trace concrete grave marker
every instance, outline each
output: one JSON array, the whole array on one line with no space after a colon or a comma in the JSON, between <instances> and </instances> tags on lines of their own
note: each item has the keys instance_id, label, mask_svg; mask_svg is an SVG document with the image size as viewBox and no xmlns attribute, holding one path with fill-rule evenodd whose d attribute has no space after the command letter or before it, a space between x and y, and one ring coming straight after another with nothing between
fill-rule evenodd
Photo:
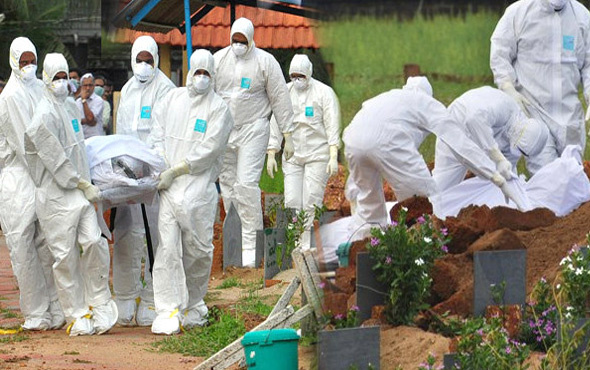
<instances>
[{"instance_id":1,"label":"concrete grave marker","mask_svg":"<svg viewBox=\"0 0 590 370\"><path fill-rule=\"evenodd\" d=\"M455 364L456 366L456 353L451 353L447 354L444 354L443 358L443 362L444 370L454 370L456 369Z\"/></svg>"},{"instance_id":2,"label":"concrete grave marker","mask_svg":"<svg viewBox=\"0 0 590 370\"><path fill-rule=\"evenodd\" d=\"M262 262L264 258L264 253L265 237L264 230L257 230L256 233L256 242L255 263L255 267L258 268L260 267Z\"/></svg>"},{"instance_id":3,"label":"concrete grave marker","mask_svg":"<svg viewBox=\"0 0 590 370\"><path fill-rule=\"evenodd\" d=\"M374 264L369 255L369 253L358 253L357 257L356 274L357 278L356 283L356 305L360 308L357 316L360 321L361 322L370 318L372 307L378 305L384 305L387 297L387 286L384 284L377 281L376 276L372 268Z\"/></svg>"},{"instance_id":4,"label":"concrete grave marker","mask_svg":"<svg viewBox=\"0 0 590 370\"><path fill-rule=\"evenodd\" d=\"M228 266L233 266L242 267L242 230L241 221L233 202L230 206L223 225L223 267L224 271Z\"/></svg>"},{"instance_id":5,"label":"concrete grave marker","mask_svg":"<svg viewBox=\"0 0 590 370\"><path fill-rule=\"evenodd\" d=\"M289 269L292 267L292 259L290 255L285 255L286 243L285 230L284 228L276 229L269 229L264 230L265 237L264 246L264 280L270 280L281 271ZM277 246L282 245L282 263L280 267L277 261Z\"/></svg>"},{"instance_id":6,"label":"concrete grave marker","mask_svg":"<svg viewBox=\"0 0 590 370\"><path fill-rule=\"evenodd\" d=\"M323 330L318 332L318 368L324 370L339 370L352 368L362 370L373 369L377 370L380 369L380 328L377 326L365 327L349 328L334 330Z\"/></svg>"},{"instance_id":7,"label":"concrete grave marker","mask_svg":"<svg viewBox=\"0 0 590 370\"><path fill-rule=\"evenodd\" d=\"M492 292L492 284L499 285L505 282L505 287L503 301L499 304L508 305L513 305L515 304L524 305L526 300L526 250L523 249L519 250L482 251L474 253L474 316L483 316L487 306L497 304L493 301Z\"/></svg>"}]
</instances>

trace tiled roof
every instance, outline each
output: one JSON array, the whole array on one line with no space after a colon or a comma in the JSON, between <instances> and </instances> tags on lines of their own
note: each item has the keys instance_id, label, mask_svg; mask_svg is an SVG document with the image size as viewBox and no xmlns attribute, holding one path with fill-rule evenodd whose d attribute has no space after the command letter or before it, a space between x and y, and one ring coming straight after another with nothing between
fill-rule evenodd
<instances>
[{"instance_id":1,"label":"tiled roof","mask_svg":"<svg viewBox=\"0 0 590 370\"><path fill-rule=\"evenodd\" d=\"M255 29L254 40L257 46L263 48L289 49L294 48L309 48L318 49L319 45L314 34L315 24L313 20L298 16L260 8L249 7L238 5L236 9L236 18L245 17L252 21ZM192 39L193 47L216 48L221 48L229 45L230 33L230 6L224 8L216 7L212 10L192 28ZM177 29L171 31L166 34L135 31L127 29L118 29L115 38L115 42L122 43L131 43L138 37L142 35L151 35L159 44L186 45L185 35Z\"/></svg>"}]
</instances>

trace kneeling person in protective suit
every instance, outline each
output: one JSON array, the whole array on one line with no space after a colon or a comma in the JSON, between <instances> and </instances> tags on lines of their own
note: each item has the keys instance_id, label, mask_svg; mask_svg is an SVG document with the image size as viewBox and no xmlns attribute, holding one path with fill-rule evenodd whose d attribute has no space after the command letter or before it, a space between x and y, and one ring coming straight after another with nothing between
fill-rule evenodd
<instances>
[{"instance_id":1,"label":"kneeling person in protective suit","mask_svg":"<svg viewBox=\"0 0 590 370\"><path fill-rule=\"evenodd\" d=\"M398 201L402 201L414 195L430 197L438 192L436 184L430 173L424 160L418 150L420 145L429 133L433 133L450 147L453 153L473 172L479 176L490 180L500 187L505 195L519 203L505 179L496 169L494 164L473 141L466 136L456 122L452 119L443 105L432 97L432 88L426 77L410 77L403 89L393 89L364 102L361 109L344 132L345 152L350 171L346 192L352 205L356 201L356 207L351 228L363 228L360 233L368 232L371 226L369 223L387 224L387 214L382 185L382 175L392 187ZM354 186L354 192L349 187Z\"/></svg>"},{"instance_id":2,"label":"kneeling person in protective suit","mask_svg":"<svg viewBox=\"0 0 590 370\"><path fill-rule=\"evenodd\" d=\"M158 222L159 232L159 247L156 254L153 272L154 301L157 315L151 329L154 334L170 334L179 333L181 324L186 328L206 324L207 309L202 300L206 294L213 257L213 228L218 199L215 182L219 175L225 150L233 124L228 105L213 91L214 77L214 58L208 50L197 50L190 58L190 68L185 87L173 89L154 111L154 127L147 142L173 166L159 175L160 205Z\"/></svg>"},{"instance_id":3,"label":"kneeling person in protective suit","mask_svg":"<svg viewBox=\"0 0 590 370\"><path fill-rule=\"evenodd\" d=\"M516 165L521 156L534 156L543 151L549 132L545 124L533 119L527 118L518 105L510 96L500 90L486 86L468 91L459 97L449 106L448 110L451 116L463 129L467 136L475 142L496 164L497 171L506 179L510 179L516 176ZM433 171L433 176L439 191L443 191L452 186L459 184L465 177L467 169L453 153L449 146L441 138L437 138L435 153L435 167Z\"/></svg>"},{"instance_id":4,"label":"kneeling person in protective suit","mask_svg":"<svg viewBox=\"0 0 590 370\"><path fill-rule=\"evenodd\" d=\"M110 257L107 242L101 235L93 202L99 200L99 189L89 182L90 178L81 123L81 116L75 105L67 99L68 65L62 54L47 54L44 62L43 79L45 86L44 96L38 104L30 126L25 133L25 152L33 178L37 186L36 195L38 217L55 261L53 268L58 296L68 322L68 332L70 336L100 334L110 330L117 320L117 309L108 286Z\"/></svg>"},{"instance_id":5,"label":"kneeling person in protective suit","mask_svg":"<svg viewBox=\"0 0 590 370\"><path fill-rule=\"evenodd\" d=\"M299 210L305 210L308 217L302 240L302 248L307 249L310 245L310 231L314 218L314 206L322 206L325 188L329 177L338 172L338 148L340 144L340 109L338 99L332 88L312 78L313 66L307 55L297 54L292 59L289 72L292 82L287 84L294 110L294 124L295 128L292 135L295 149L295 154L289 159L283 156L282 167L285 177L284 184L285 206ZM271 133L267 153L267 172L272 179L277 168L275 153L280 150L282 139L277 121L273 114L271 121Z\"/></svg>"}]
</instances>

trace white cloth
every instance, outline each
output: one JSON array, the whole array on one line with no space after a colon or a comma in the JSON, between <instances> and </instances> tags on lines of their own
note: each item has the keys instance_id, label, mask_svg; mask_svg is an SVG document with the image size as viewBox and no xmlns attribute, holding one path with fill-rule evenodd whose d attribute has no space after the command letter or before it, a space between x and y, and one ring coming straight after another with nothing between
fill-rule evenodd
<instances>
[{"instance_id":1,"label":"white cloth","mask_svg":"<svg viewBox=\"0 0 590 370\"><path fill-rule=\"evenodd\" d=\"M129 136L145 142L152 130L153 122L153 111L175 85L158 67L159 63L158 46L151 36L141 36L136 39L132 47L131 58L131 66L137 66L136 59L138 54L143 51L149 52L154 59L154 74L143 83L135 75L128 80L121 90L121 96L117 111L116 130L117 134ZM141 259L146 255L145 238L145 230L140 205L119 205L114 223L115 243L113 258L113 287L118 303L122 300L132 300L138 297L153 307L153 293L151 274L144 272L144 279L147 283L144 289L141 283ZM157 216L159 209L159 204L156 200L150 206L146 206L154 253L157 253L158 242L157 233ZM152 152L147 157L145 153L135 157L153 165L154 161L147 159L153 157ZM158 173L166 168L158 166ZM126 310L119 310L122 315ZM130 319L119 317L122 320Z\"/></svg>"},{"instance_id":2,"label":"white cloth","mask_svg":"<svg viewBox=\"0 0 590 370\"><path fill-rule=\"evenodd\" d=\"M110 260L107 242L101 235L96 218L94 206L88 202L83 193L77 186L80 179L89 180L88 165L86 161L83 133L80 128L81 114L69 100L56 98L47 86L44 92L44 97L37 105L32 121L25 134L25 151L37 188L36 206L40 224L45 233L51 251L55 259L53 267L59 300L69 323L89 313L89 306L102 306L112 300L108 283ZM44 74L47 74L49 83L58 72L68 72L67 63L62 54L47 54L44 63Z\"/></svg>"},{"instance_id":3,"label":"white cloth","mask_svg":"<svg viewBox=\"0 0 590 370\"><path fill-rule=\"evenodd\" d=\"M214 54L216 71L215 90L228 105L235 124L230 137L223 163L223 167L219 181L226 211L232 201L236 207L242 224L243 264L253 266L256 234L256 230L261 230L263 226L262 219L261 196L259 182L269 138L269 116L274 113L282 133L293 132L293 110L287 87L279 64L271 54L256 47L253 38L253 27L251 22L243 17L234 22L231 31L232 36L235 32L245 34L248 40L248 51L241 57L237 57L229 46Z\"/></svg>"},{"instance_id":4,"label":"white cloth","mask_svg":"<svg viewBox=\"0 0 590 370\"><path fill-rule=\"evenodd\" d=\"M110 129L112 118L111 113L112 115L112 110L110 105L109 102L103 99L103 112L102 116L103 126L103 130L106 134Z\"/></svg>"},{"instance_id":5,"label":"white cloth","mask_svg":"<svg viewBox=\"0 0 590 370\"><path fill-rule=\"evenodd\" d=\"M22 80L18 62L23 52L31 52L36 56L35 48L28 38L20 37L14 40L10 47L10 57L11 75L0 97L0 171L0 223L5 236L13 270L19 286L20 309L26 321L48 322L52 317L48 312L50 302L57 299L52 268L53 260L46 241L38 223L35 207L35 186L28 169L24 155L24 132L30 124L34 109L42 97L42 82L36 79L27 84Z\"/></svg>"},{"instance_id":6,"label":"white cloth","mask_svg":"<svg viewBox=\"0 0 590 370\"><path fill-rule=\"evenodd\" d=\"M436 185L418 149L425 137L432 132L446 143L468 168L481 177L490 179L495 171L495 165L463 132L457 123L452 119L443 105L424 92L395 89L384 93L364 102L361 109L344 132L345 153L350 169L348 186L355 188L346 190L347 196L356 195L356 199L348 199L356 204L356 218L359 224L370 222L384 224L387 219L382 183L382 175L392 187L398 200L401 201L414 195L423 196L431 196L437 192Z\"/></svg>"},{"instance_id":7,"label":"white cloth","mask_svg":"<svg viewBox=\"0 0 590 370\"><path fill-rule=\"evenodd\" d=\"M559 156L567 145L574 144L584 148L586 140L582 106L578 96L578 85L582 83L585 97L590 94L590 13L583 5L576 1L568 1L560 11L555 11L547 0L520 0L509 6L498 23L491 38L490 63L496 85L500 87L509 82L530 102L528 110L532 116L545 122L552 134L547 142L545 151L527 161L527 167L532 173Z\"/></svg>"},{"instance_id":8,"label":"white cloth","mask_svg":"<svg viewBox=\"0 0 590 370\"><path fill-rule=\"evenodd\" d=\"M100 135L105 135L103 128L103 106L104 102L102 98L97 95L93 93L87 100L88 107L92 112L94 116L96 123L94 126L84 125L81 124L83 128L84 137L87 138ZM75 101L81 115L84 119L84 111L82 102L80 97Z\"/></svg>"},{"instance_id":9,"label":"white cloth","mask_svg":"<svg viewBox=\"0 0 590 370\"><path fill-rule=\"evenodd\" d=\"M532 153L541 149L548 135L546 127L541 123L535 120L528 120L515 101L502 91L486 86L468 91L459 97L449 106L448 110L454 121L458 123L467 136L475 142L488 157L496 148L512 164L514 173L516 173L516 166L521 154L519 147L525 152ZM435 149L435 167L433 171L433 177L439 190L442 191L460 183L464 179L467 169L453 153L451 149L438 137ZM528 126L522 126L520 122L528 122ZM537 131L543 131L541 135Z\"/></svg>"},{"instance_id":10,"label":"white cloth","mask_svg":"<svg viewBox=\"0 0 590 370\"><path fill-rule=\"evenodd\" d=\"M582 204L590 200L590 182L584 171L581 159L581 151L579 147L574 145L566 147L560 158L545 166L526 182L521 179L515 180L528 203L531 209L544 207L551 210L559 217L565 216L577 208ZM516 206L512 201L506 204L502 192L495 186L489 182L478 178L471 178L442 192L438 196L431 199L433 206L434 214L441 219L451 216L456 216L460 210L470 205L485 205L489 207L504 206L516 208Z\"/></svg>"},{"instance_id":11,"label":"white cloth","mask_svg":"<svg viewBox=\"0 0 590 370\"><path fill-rule=\"evenodd\" d=\"M189 167L189 173L176 177L168 189L160 191L159 230L160 243L155 260L153 279L155 304L157 316L152 325L152 331L158 331L162 322L177 310L190 309L205 297L213 256L213 227L218 198L215 182L219 175L222 158L233 124L230 112L226 104L211 88L201 94L195 92L190 81L197 69L205 69L213 76L213 57L207 50L197 50L191 57L187 87L173 89L154 111L154 127L148 141L173 166L185 160Z\"/></svg>"},{"instance_id":12,"label":"white cloth","mask_svg":"<svg viewBox=\"0 0 590 370\"><path fill-rule=\"evenodd\" d=\"M290 73L304 74L308 82L306 88L302 90L297 89L292 82L287 84L289 91L294 112L294 130L292 134L295 150L295 155L288 160L283 156L285 206L299 210L304 208L309 218L305 229L310 230L314 216L314 205L322 206L324 191L329 175L325 172L330 156L329 146L340 147L340 109L338 99L332 88L312 78L312 64L306 55L298 54L293 57L290 67ZM271 132L268 149L276 151L280 150L283 137L275 117L271 118Z\"/></svg>"}]
</instances>

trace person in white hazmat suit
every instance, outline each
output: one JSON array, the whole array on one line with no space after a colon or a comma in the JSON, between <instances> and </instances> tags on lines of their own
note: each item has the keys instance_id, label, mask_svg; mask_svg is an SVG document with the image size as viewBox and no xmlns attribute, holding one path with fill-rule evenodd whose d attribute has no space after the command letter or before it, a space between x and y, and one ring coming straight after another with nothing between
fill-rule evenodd
<instances>
[{"instance_id":1,"label":"person in white hazmat suit","mask_svg":"<svg viewBox=\"0 0 590 370\"><path fill-rule=\"evenodd\" d=\"M444 105L432 98L432 88L426 77L409 77L403 88L390 90L364 102L361 109L355 116L349 126L344 130L343 139L350 172L347 184L346 194L351 203L356 205L351 228L357 228L360 234L367 233L373 224L386 225L388 218L382 184L382 175L392 187L399 202L415 195L428 197L436 195L438 190L423 158L417 149L428 134L433 133L444 142L448 144L451 149L472 172L483 178L488 179L501 188L504 194L519 204L519 199L504 177L498 172L493 162L463 132L457 123L453 121Z\"/></svg>"},{"instance_id":2,"label":"person in white hazmat suit","mask_svg":"<svg viewBox=\"0 0 590 370\"><path fill-rule=\"evenodd\" d=\"M41 81L36 78L37 62L36 48L28 38L18 37L12 41L9 52L9 63L12 70L11 75L0 97L0 191L0 221L10 255L12 267L19 286L19 297L20 309L25 320L22 326L24 330L41 330L61 328L65 323L65 318L58 299L53 277L52 265L54 261L38 222L35 207L35 185L30 175L24 154L24 133L30 122L34 109L43 94Z\"/></svg>"},{"instance_id":3,"label":"person in white hazmat suit","mask_svg":"<svg viewBox=\"0 0 590 370\"><path fill-rule=\"evenodd\" d=\"M125 326L134 325L133 318L139 326L150 326L155 318L153 296L152 277L149 271L149 262L144 241L145 231L140 204L127 205L117 206L114 225L113 276L113 288L119 314L118 323ZM131 52L131 63L134 74L122 88L117 113L116 133L135 137L146 143L153 126L152 114L154 109L175 86L170 79L158 68L159 62L158 47L152 36L140 36L134 42ZM145 206L152 237L154 256L158 245L156 232L157 228L158 197L153 204ZM142 285L141 276L142 257L146 259L144 275L145 287ZM138 306L136 300L139 296L141 299Z\"/></svg>"},{"instance_id":4,"label":"person in white hazmat suit","mask_svg":"<svg viewBox=\"0 0 590 370\"><path fill-rule=\"evenodd\" d=\"M510 179L516 175L516 165L521 156L530 157L539 153L545 146L549 133L545 124L535 119L527 118L518 105L511 97L500 90L487 86L470 90L459 97L449 106L448 110L451 116L462 128L465 133L481 148L484 153L496 163L496 168L503 177ZM439 191L443 191L463 181L466 175L467 169L454 154L451 148L441 138L437 138L435 150L435 166L432 174Z\"/></svg>"},{"instance_id":5,"label":"person in white hazmat suit","mask_svg":"<svg viewBox=\"0 0 590 370\"><path fill-rule=\"evenodd\" d=\"M289 159L293 154L293 110L289 93L279 64L271 54L256 47L253 40L254 30L252 22L245 18L238 18L231 27L231 45L214 54L216 73L215 90L228 105L235 124L228 143L219 180L225 210L229 212L230 202L234 203L242 224L242 266L254 267L255 261L256 230L263 229L261 202L261 194L259 183L269 139L270 132L269 117L274 113L280 130L285 138L285 158Z\"/></svg>"},{"instance_id":6,"label":"person in white hazmat suit","mask_svg":"<svg viewBox=\"0 0 590 370\"><path fill-rule=\"evenodd\" d=\"M282 167L284 173L285 207L300 210L304 209L308 217L302 244L303 248L309 248L310 231L314 218L314 205L320 207L323 203L324 191L329 177L338 172L338 150L340 143L340 111L338 99L332 88L312 78L313 66L307 55L296 54L291 61L289 72L292 81L287 84L290 94L294 112L294 122L293 141L295 148L295 154L289 159L283 158ZM275 155L281 148L282 137L274 115L271 119L271 133L267 153L267 173L272 179L277 169Z\"/></svg>"},{"instance_id":7,"label":"person in white hazmat suit","mask_svg":"<svg viewBox=\"0 0 590 370\"><path fill-rule=\"evenodd\" d=\"M203 301L207 289L213 257L213 228L218 201L218 194L215 182L219 175L224 154L233 124L228 106L213 90L215 78L214 59L209 51L201 49L194 52L190 60L190 68L185 87L173 89L154 110L154 127L149 140L155 151L164 157L171 167L160 174L158 186L160 193L160 205L158 222L160 243L155 259L153 274L154 296L157 315L151 327L152 333L169 335L180 331L180 324L187 328L206 324L207 309Z\"/></svg>"},{"instance_id":8,"label":"person in white hazmat suit","mask_svg":"<svg viewBox=\"0 0 590 370\"><path fill-rule=\"evenodd\" d=\"M99 199L99 189L88 181L90 177L86 155L80 112L72 102L67 99L68 66L63 54L51 53L46 56L43 67L44 97L38 101L30 126L26 130L24 139L25 153L33 179L36 184L36 207L41 227L45 234L55 262L53 268L58 295L67 320L70 324L67 329L70 336L100 334L107 332L117 321L117 307L111 297L109 286L109 275L110 259L107 241L101 235L93 202Z\"/></svg>"},{"instance_id":9,"label":"person in white hazmat suit","mask_svg":"<svg viewBox=\"0 0 590 370\"><path fill-rule=\"evenodd\" d=\"M527 167L530 173L534 174L543 166L558 158L567 145L579 145L584 151L586 140L583 110L578 94L578 87L581 82L586 103L590 101L590 13L583 5L573 0L520 0L509 6L499 21L491 37L490 64L496 85L512 97L530 117L536 118L546 123L551 133L543 150L538 155L527 158Z\"/></svg>"}]
</instances>

